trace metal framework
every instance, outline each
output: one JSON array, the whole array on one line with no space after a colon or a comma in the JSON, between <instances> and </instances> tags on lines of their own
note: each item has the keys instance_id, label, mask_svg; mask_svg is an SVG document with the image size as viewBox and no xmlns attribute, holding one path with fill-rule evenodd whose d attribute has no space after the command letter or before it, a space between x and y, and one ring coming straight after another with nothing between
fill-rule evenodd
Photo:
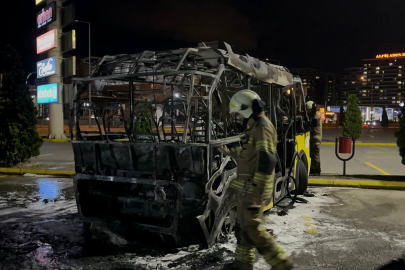
<instances>
[{"instance_id":1,"label":"metal framework","mask_svg":"<svg viewBox=\"0 0 405 270\"><path fill-rule=\"evenodd\" d=\"M234 196L228 189L229 182L236 177L236 161L219 153L217 147L223 145L230 147L240 144L243 134L243 125L228 113L228 104L232 93L246 88L258 91L268 104L266 112L278 131L279 141L278 151L280 156L276 184L274 200L279 200L286 195L291 186L288 181L297 154L294 155L297 130L296 97L296 91L284 88L294 83L300 84L285 67L265 63L249 56L242 56L234 53L226 43L227 51L206 47L190 48L157 52L147 51L132 55L105 56L88 78L75 78L77 93L72 110L70 130L75 158L77 176L74 181L77 203L81 218L88 222L102 222L107 225L113 222L130 222L132 227L159 233L163 236L171 236L178 245L186 239L181 235L187 231L182 227L182 223L198 220L208 244L213 245L220 236L230 231L234 217ZM80 100L81 95L87 92L89 83L98 81L105 85L128 85L130 119L124 119L122 104L108 103L102 114L94 102L90 104ZM152 102L134 102L136 84L150 84L154 90L160 84L160 91L170 94L170 98L163 104L162 115L158 120L154 115L156 107ZM83 110L88 110L94 114L99 132L81 132L78 117ZM110 130L105 122L109 109L122 113L114 120L123 123L124 130L115 132ZM152 116L150 120L140 117L135 113L141 109L149 111ZM150 126L147 132L137 132L137 125L142 122ZM176 123L176 114L183 115L184 123L180 128ZM99 123L102 116L103 130ZM100 212L101 205L106 209ZM304 128L298 132L305 133Z\"/></svg>"}]
</instances>

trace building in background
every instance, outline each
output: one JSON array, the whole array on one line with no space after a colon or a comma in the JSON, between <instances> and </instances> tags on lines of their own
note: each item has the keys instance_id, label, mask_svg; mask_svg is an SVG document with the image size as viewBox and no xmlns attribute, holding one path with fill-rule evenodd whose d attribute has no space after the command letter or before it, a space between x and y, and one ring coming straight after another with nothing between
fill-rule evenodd
<instances>
[{"instance_id":1,"label":"building in background","mask_svg":"<svg viewBox=\"0 0 405 270\"><path fill-rule=\"evenodd\" d=\"M292 68L288 70L290 70L293 75L298 75L302 79L303 85L307 87L308 98L313 101L317 104L323 107L338 105L339 101L339 93L338 89L339 83L339 76L333 73L320 72L314 69L310 68Z\"/></svg>"},{"instance_id":2,"label":"building in background","mask_svg":"<svg viewBox=\"0 0 405 270\"><path fill-rule=\"evenodd\" d=\"M405 83L403 70L405 70L405 53L398 53L394 54L388 54L378 55L374 58L370 59L363 59L361 66L345 69L342 75L341 94L342 104L346 104L348 95L353 94L358 96L363 115L365 120L381 120L382 108L386 106L388 116L390 120L395 120L397 116L400 105L403 105L401 94L404 90L404 83Z\"/></svg>"}]
</instances>

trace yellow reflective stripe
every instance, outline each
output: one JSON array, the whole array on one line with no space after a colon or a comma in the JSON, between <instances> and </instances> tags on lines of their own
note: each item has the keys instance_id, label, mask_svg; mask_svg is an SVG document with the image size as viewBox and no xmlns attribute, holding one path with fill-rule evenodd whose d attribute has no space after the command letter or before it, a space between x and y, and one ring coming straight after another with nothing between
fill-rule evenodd
<instances>
[{"instance_id":1,"label":"yellow reflective stripe","mask_svg":"<svg viewBox=\"0 0 405 270\"><path fill-rule=\"evenodd\" d=\"M267 186L264 191L264 193L271 193L273 190L273 185L272 184L268 186Z\"/></svg>"},{"instance_id":2,"label":"yellow reflective stripe","mask_svg":"<svg viewBox=\"0 0 405 270\"><path fill-rule=\"evenodd\" d=\"M254 248L252 249L247 248L238 246L236 249L235 255L235 259L239 261L240 261L253 265L255 260L255 250Z\"/></svg>"},{"instance_id":3,"label":"yellow reflective stripe","mask_svg":"<svg viewBox=\"0 0 405 270\"><path fill-rule=\"evenodd\" d=\"M272 175L268 175L260 173L256 172L258 173L255 173L254 177L254 181L264 182L268 182L272 180Z\"/></svg>"},{"instance_id":4,"label":"yellow reflective stripe","mask_svg":"<svg viewBox=\"0 0 405 270\"><path fill-rule=\"evenodd\" d=\"M253 191L253 187L251 183L248 183L245 187L245 182L241 182L235 179L235 180L232 181L230 185L232 187L242 191L246 191L248 193L252 193Z\"/></svg>"},{"instance_id":5,"label":"yellow reflective stripe","mask_svg":"<svg viewBox=\"0 0 405 270\"><path fill-rule=\"evenodd\" d=\"M248 144L253 144L253 137L251 137L248 142Z\"/></svg>"},{"instance_id":6,"label":"yellow reflective stripe","mask_svg":"<svg viewBox=\"0 0 405 270\"><path fill-rule=\"evenodd\" d=\"M258 141L256 144L256 150L259 150L257 149L263 148L271 150L275 150L276 148L273 143L266 141Z\"/></svg>"}]
</instances>

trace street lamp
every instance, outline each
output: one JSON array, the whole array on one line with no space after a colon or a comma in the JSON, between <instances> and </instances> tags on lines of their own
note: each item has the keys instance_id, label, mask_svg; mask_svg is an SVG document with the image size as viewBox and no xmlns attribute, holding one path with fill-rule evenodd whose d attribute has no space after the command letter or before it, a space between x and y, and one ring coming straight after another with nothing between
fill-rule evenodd
<instances>
[{"instance_id":1,"label":"street lamp","mask_svg":"<svg viewBox=\"0 0 405 270\"><path fill-rule=\"evenodd\" d=\"M88 74L89 78L91 74L91 24L88 22L83 21L75 20L76 23L83 23L88 24L89 28L89 62L89 76ZM91 83L90 81L89 88L89 103L91 103ZM89 109L89 126L91 129L91 113Z\"/></svg>"}]
</instances>

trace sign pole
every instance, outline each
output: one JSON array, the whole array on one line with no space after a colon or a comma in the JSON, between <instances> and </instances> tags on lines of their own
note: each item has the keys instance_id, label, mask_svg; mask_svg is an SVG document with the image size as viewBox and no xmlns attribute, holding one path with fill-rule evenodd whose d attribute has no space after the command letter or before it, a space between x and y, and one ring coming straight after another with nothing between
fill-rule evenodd
<instances>
[{"instance_id":1,"label":"sign pole","mask_svg":"<svg viewBox=\"0 0 405 270\"><path fill-rule=\"evenodd\" d=\"M62 46L61 42L62 32L62 19L62 4L61 0L56 0L56 4L57 20L52 23L48 26L48 31L55 29L57 30L56 43L56 47L48 52L48 58L55 56L56 60L56 64L57 74L49 77L49 84L57 83L62 86L61 64L63 56L62 53ZM49 104L49 133L48 137L51 139L65 139L64 128L63 106L62 93L62 88L63 87L59 87L58 102ZM51 4L52 0L47 0L47 4Z\"/></svg>"}]
</instances>

